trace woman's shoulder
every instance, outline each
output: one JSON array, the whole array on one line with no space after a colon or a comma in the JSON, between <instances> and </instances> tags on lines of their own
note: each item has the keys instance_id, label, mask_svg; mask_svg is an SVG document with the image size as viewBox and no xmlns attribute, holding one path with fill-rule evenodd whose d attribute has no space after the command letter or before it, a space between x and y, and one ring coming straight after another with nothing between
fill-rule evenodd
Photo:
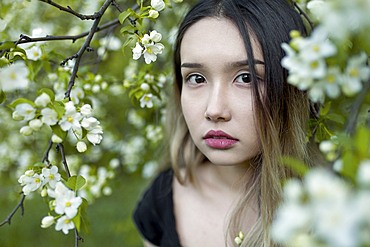
<instances>
[{"instance_id":1,"label":"woman's shoulder","mask_svg":"<svg viewBox=\"0 0 370 247\"><path fill-rule=\"evenodd\" d=\"M160 173L146 190L143 195L140 201L139 201L133 214L133 220L138 230L144 238L153 244L160 246L165 246L163 241L169 241L174 244L171 246L178 246L178 237L176 231L176 226L173 211L172 191L173 171L174 170L170 169Z\"/></svg>"}]
</instances>

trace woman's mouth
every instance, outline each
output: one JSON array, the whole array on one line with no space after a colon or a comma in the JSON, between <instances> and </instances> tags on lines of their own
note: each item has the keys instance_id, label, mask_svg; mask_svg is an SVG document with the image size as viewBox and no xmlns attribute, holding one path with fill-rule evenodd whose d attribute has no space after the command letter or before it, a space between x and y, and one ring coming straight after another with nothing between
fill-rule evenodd
<instances>
[{"instance_id":1,"label":"woman's mouth","mask_svg":"<svg viewBox=\"0 0 370 247\"><path fill-rule=\"evenodd\" d=\"M230 147L239 141L239 140L231 136L220 130L212 130L208 132L203 138L208 146L212 148L219 149L226 149Z\"/></svg>"}]
</instances>

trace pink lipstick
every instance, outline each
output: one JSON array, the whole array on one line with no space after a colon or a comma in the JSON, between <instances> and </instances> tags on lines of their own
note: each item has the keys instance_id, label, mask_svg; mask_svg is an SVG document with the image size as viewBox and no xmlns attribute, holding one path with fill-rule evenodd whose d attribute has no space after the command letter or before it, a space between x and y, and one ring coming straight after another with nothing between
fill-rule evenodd
<instances>
[{"instance_id":1,"label":"pink lipstick","mask_svg":"<svg viewBox=\"0 0 370 247\"><path fill-rule=\"evenodd\" d=\"M234 138L231 136L220 130L214 131L216 130L212 130L208 132L203 138L205 140L206 144L212 148L219 149L226 149L230 147L239 141L238 139Z\"/></svg>"}]
</instances>

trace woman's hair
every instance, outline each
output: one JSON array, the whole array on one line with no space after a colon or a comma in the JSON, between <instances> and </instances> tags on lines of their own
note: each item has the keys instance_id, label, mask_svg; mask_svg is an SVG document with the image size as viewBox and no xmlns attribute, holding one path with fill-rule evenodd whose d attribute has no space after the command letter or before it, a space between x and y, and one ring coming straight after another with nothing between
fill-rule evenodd
<instances>
[{"instance_id":1,"label":"woman's hair","mask_svg":"<svg viewBox=\"0 0 370 247\"><path fill-rule=\"evenodd\" d=\"M285 54L281 48L281 44L290 40L289 34L291 30L299 30L303 36L307 34L300 16L286 0L201 0L188 13L179 28L174 54L174 68L175 76L174 91L168 112L170 144L169 148L171 164L180 183L184 183L187 180L196 184L195 174L196 169L206 158L197 148L191 138L181 110L180 99L182 84L180 48L182 40L188 28L198 21L207 17L226 18L234 22L238 28L242 36L247 54L252 81L256 126L261 142L261 150L251 163L253 170L252 178L244 181L243 189L245 195L237 204L231 216L226 239L234 239L240 231L248 231L241 246L274 246L270 239L269 228L275 211L281 199L281 181L294 175L280 161L281 155L289 155L304 161L307 156L305 138L307 121L309 117L309 101L306 94L287 83L288 72L281 65L281 60ZM251 38L257 38L262 50L265 66L265 81L258 81L255 67L251 42ZM243 229L243 222L246 218L247 211L258 201L258 219L251 229ZM186 177L180 176L180 168L186 168Z\"/></svg>"}]
</instances>

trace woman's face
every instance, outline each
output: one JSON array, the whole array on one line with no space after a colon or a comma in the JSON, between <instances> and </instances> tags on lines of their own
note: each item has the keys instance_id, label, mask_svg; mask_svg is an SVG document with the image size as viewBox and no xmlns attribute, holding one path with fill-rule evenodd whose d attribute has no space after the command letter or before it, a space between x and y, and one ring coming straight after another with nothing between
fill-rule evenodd
<instances>
[{"instance_id":1,"label":"woman's face","mask_svg":"<svg viewBox=\"0 0 370 247\"><path fill-rule=\"evenodd\" d=\"M184 116L192 138L196 146L211 162L217 165L248 165L250 159L254 157L259 153L261 145L256 126L251 83L247 55L242 37L236 25L231 21L225 18L205 18L193 24L186 32L181 43L181 70L183 81L181 96L181 103ZM264 76L264 61L259 43L252 39L257 74L262 80Z\"/></svg>"}]
</instances>

